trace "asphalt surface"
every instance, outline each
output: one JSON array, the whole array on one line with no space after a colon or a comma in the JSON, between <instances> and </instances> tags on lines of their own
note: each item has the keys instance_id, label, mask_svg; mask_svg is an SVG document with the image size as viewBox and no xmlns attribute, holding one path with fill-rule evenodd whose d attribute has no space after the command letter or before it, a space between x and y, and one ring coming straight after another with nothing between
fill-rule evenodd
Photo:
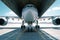
<instances>
[{"instance_id":1,"label":"asphalt surface","mask_svg":"<svg viewBox=\"0 0 60 40\"><path fill-rule=\"evenodd\" d=\"M35 32L25 32L25 31L21 31L20 29L17 29L13 31L0 36L0 40L58 40L50 35L41 30ZM49 35L49 36L46 35ZM50 37L49 37L50 36Z\"/></svg>"}]
</instances>

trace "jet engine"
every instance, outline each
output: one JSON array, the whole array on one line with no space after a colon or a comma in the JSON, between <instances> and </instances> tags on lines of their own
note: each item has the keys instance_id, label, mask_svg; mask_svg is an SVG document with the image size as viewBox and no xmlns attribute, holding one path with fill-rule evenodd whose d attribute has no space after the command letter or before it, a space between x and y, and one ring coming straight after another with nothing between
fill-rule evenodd
<instances>
[{"instance_id":1,"label":"jet engine","mask_svg":"<svg viewBox=\"0 0 60 40\"><path fill-rule=\"evenodd\" d=\"M52 23L55 25L60 25L60 18L56 18L52 20Z\"/></svg>"},{"instance_id":2,"label":"jet engine","mask_svg":"<svg viewBox=\"0 0 60 40\"><path fill-rule=\"evenodd\" d=\"M7 21L5 19L1 18L0 19L0 25L3 26L7 24Z\"/></svg>"}]
</instances>

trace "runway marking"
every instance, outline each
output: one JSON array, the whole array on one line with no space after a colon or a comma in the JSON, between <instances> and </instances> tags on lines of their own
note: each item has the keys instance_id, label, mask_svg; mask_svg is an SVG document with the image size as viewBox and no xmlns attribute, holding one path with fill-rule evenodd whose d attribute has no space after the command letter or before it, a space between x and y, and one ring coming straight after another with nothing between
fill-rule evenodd
<instances>
[{"instance_id":1,"label":"runway marking","mask_svg":"<svg viewBox=\"0 0 60 40\"><path fill-rule=\"evenodd\" d=\"M51 36L46 33L45 31L41 30L42 34L43 33L51 39L54 40L58 40L56 39L55 39Z\"/></svg>"},{"instance_id":2,"label":"runway marking","mask_svg":"<svg viewBox=\"0 0 60 40\"><path fill-rule=\"evenodd\" d=\"M42 30L38 31L39 30L36 30L43 39L45 40L47 39L43 36L45 35L41 35L44 34L48 37L53 40L58 40L56 39L55 39L51 36L47 34L45 34L47 33Z\"/></svg>"},{"instance_id":3,"label":"runway marking","mask_svg":"<svg viewBox=\"0 0 60 40\"><path fill-rule=\"evenodd\" d=\"M40 36L41 36L43 40L47 40L46 39L42 34L41 32L38 32Z\"/></svg>"},{"instance_id":4,"label":"runway marking","mask_svg":"<svg viewBox=\"0 0 60 40\"><path fill-rule=\"evenodd\" d=\"M7 40L8 40L8 39L18 33L16 31L15 33L4 39Z\"/></svg>"},{"instance_id":5,"label":"runway marking","mask_svg":"<svg viewBox=\"0 0 60 40\"><path fill-rule=\"evenodd\" d=\"M35 31L37 31L41 37L41 38L45 40L47 39L43 37L45 36L43 36L41 31L40 33L39 31L35 29Z\"/></svg>"},{"instance_id":6,"label":"runway marking","mask_svg":"<svg viewBox=\"0 0 60 40\"><path fill-rule=\"evenodd\" d=\"M16 39L16 40L20 40L19 39L25 31L26 30L22 31L21 33L18 33L18 35Z\"/></svg>"},{"instance_id":7,"label":"runway marking","mask_svg":"<svg viewBox=\"0 0 60 40\"><path fill-rule=\"evenodd\" d=\"M26 31L26 29L23 31L24 30L20 31L21 33L16 32L8 37L4 39L7 40L13 36L18 33L19 34L21 35L17 36L16 40L20 40L19 39L23 33L24 32Z\"/></svg>"},{"instance_id":8,"label":"runway marking","mask_svg":"<svg viewBox=\"0 0 60 40\"><path fill-rule=\"evenodd\" d=\"M0 36L1 36L7 33L15 30L16 29L10 29L12 30L8 29L1 29L0 32Z\"/></svg>"},{"instance_id":9,"label":"runway marking","mask_svg":"<svg viewBox=\"0 0 60 40\"><path fill-rule=\"evenodd\" d=\"M22 29L22 31L18 30L18 32L16 32L4 40L7 40L16 34L19 34L16 36L16 40L20 40L19 39L26 30L23 31ZM43 30L39 31L35 29L35 31L37 31L39 35L40 35L43 40L47 40L46 39L43 34L47 35L48 37L50 38L50 37L53 38L51 36L49 37L49 35L48 35L43 31L41 31ZM55 40L55 39L51 39L54 40Z\"/></svg>"}]
</instances>

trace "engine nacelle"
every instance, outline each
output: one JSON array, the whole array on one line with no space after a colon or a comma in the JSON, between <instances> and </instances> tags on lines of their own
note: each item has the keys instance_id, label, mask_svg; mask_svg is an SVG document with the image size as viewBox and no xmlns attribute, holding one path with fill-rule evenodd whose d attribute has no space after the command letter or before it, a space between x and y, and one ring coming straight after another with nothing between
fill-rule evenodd
<instances>
[{"instance_id":1,"label":"engine nacelle","mask_svg":"<svg viewBox=\"0 0 60 40\"><path fill-rule=\"evenodd\" d=\"M0 25L3 26L7 24L7 21L5 19L1 18L0 19Z\"/></svg>"},{"instance_id":2,"label":"engine nacelle","mask_svg":"<svg viewBox=\"0 0 60 40\"><path fill-rule=\"evenodd\" d=\"M52 20L52 23L55 25L60 25L60 18L56 18Z\"/></svg>"}]
</instances>

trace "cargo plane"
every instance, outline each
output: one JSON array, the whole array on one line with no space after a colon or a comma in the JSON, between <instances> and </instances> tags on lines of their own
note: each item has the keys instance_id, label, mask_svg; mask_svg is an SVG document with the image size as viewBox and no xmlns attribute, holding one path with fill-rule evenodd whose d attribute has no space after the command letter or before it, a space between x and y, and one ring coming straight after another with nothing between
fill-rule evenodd
<instances>
[{"instance_id":1,"label":"cargo plane","mask_svg":"<svg viewBox=\"0 0 60 40\"><path fill-rule=\"evenodd\" d=\"M15 11L15 15L16 13L20 19L23 19L21 27L21 29L26 29L26 27L24 24L26 22L29 26L27 28L29 30L33 29L32 30L41 28L40 27L38 24L38 19L41 18L41 17L44 13L55 1L56 0L1 0L4 4L10 8L14 13ZM53 24L58 25L60 24L59 19L60 21L60 18L57 18L53 20ZM4 25L8 23L6 22L2 19L0 17L0 25ZM36 26L33 28L32 24L34 24L32 23L36 22ZM55 17L50 17L53 18Z\"/></svg>"}]
</instances>

